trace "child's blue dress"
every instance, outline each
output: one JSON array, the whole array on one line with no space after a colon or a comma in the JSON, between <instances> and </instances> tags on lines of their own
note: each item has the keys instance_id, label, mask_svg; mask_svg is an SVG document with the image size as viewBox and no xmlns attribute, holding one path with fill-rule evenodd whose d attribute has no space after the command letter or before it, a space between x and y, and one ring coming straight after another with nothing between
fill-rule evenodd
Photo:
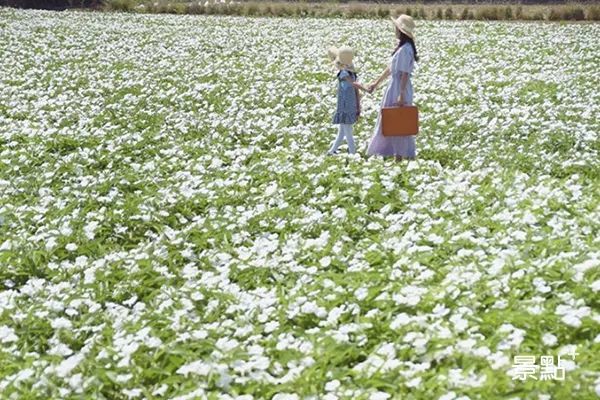
<instances>
[{"instance_id":1,"label":"child's blue dress","mask_svg":"<svg viewBox=\"0 0 600 400\"><path fill-rule=\"evenodd\" d=\"M346 70L341 70L338 74L337 110L333 117L333 124L354 124L357 120L358 102L356 90L351 83L344 79L349 76L352 82L356 82L357 75L353 72Z\"/></svg>"}]
</instances>

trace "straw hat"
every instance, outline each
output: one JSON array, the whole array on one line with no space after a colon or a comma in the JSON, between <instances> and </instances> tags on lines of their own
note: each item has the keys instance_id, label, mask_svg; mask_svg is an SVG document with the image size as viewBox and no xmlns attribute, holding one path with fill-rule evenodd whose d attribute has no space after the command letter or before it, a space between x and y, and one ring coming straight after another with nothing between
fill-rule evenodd
<instances>
[{"instance_id":1,"label":"straw hat","mask_svg":"<svg viewBox=\"0 0 600 400\"><path fill-rule=\"evenodd\" d=\"M413 18L405 14L401 14L398 18L394 19L393 17L391 18L397 29L409 36L412 39L414 39L414 34L415 24Z\"/></svg>"},{"instance_id":2,"label":"straw hat","mask_svg":"<svg viewBox=\"0 0 600 400\"><path fill-rule=\"evenodd\" d=\"M328 56L333 62L336 67L341 69L342 68L348 69L353 71L354 67L353 62L354 52L352 48L347 46L343 46L338 49L338 48L332 46L328 50Z\"/></svg>"}]
</instances>

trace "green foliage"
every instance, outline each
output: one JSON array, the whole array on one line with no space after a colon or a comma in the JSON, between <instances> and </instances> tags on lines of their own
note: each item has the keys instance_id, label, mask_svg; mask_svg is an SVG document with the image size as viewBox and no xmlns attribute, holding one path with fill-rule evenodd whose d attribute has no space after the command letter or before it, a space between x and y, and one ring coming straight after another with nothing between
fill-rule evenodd
<instances>
[{"instance_id":1,"label":"green foliage","mask_svg":"<svg viewBox=\"0 0 600 400\"><path fill-rule=\"evenodd\" d=\"M139 4L137 0L104 0L105 8L112 11L116 11L129 12L134 11Z\"/></svg>"},{"instance_id":2,"label":"green foliage","mask_svg":"<svg viewBox=\"0 0 600 400\"><path fill-rule=\"evenodd\" d=\"M498 7L492 6L482 6L481 8L477 9L476 14L476 19L481 20L497 20L501 19L501 14Z\"/></svg>"},{"instance_id":3,"label":"green foliage","mask_svg":"<svg viewBox=\"0 0 600 400\"><path fill-rule=\"evenodd\" d=\"M456 19L465 20L539 20L548 19L552 21L571 20L600 20L600 7L594 5L584 6L573 6L555 5L547 7L547 14L535 6L509 5L503 7L494 5L476 4L471 8L449 5L444 9L435 4L429 4L415 8L408 6L406 8L382 4L377 5L357 3L319 3L293 2L268 2L248 1L236 3L226 3L222 4L213 2L208 3L179 0L170 1L166 0L151 1L145 0L104 0L105 9L115 11L187 14L229 15L286 17L312 17L329 18L333 17L356 18L385 18L390 15L408 14L418 19L427 19L427 18L452 20Z\"/></svg>"},{"instance_id":4,"label":"green foliage","mask_svg":"<svg viewBox=\"0 0 600 400\"><path fill-rule=\"evenodd\" d=\"M590 6L588 9L587 15L587 19L589 20L596 21L600 21L600 6Z\"/></svg>"},{"instance_id":5,"label":"green foliage","mask_svg":"<svg viewBox=\"0 0 600 400\"><path fill-rule=\"evenodd\" d=\"M448 20L454 19L454 13L451 7L449 7L445 10L444 14L444 18Z\"/></svg>"}]
</instances>

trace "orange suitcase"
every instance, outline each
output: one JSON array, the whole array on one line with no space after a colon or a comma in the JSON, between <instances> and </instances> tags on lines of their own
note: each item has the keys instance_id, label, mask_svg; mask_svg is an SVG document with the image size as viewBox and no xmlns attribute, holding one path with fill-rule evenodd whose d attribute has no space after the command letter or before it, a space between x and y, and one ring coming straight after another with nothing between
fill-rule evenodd
<instances>
[{"instance_id":1,"label":"orange suitcase","mask_svg":"<svg viewBox=\"0 0 600 400\"><path fill-rule=\"evenodd\" d=\"M418 134L418 110L416 106L400 106L398 107L384 107L382 110L382 132L383 136L409 136Z\"/></svg>"}]
</instances>

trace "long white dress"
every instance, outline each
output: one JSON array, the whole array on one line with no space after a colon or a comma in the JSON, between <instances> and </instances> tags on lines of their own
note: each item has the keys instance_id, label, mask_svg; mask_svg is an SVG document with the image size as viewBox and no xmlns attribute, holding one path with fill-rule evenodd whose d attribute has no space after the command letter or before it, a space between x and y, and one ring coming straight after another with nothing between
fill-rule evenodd
<instances>
[{"instance_id":1,"label":"long white dress","mask_svg":"<svg viewBox=\"0 0 600 400\"><path fill-rule=\"evenodd\" d=\"M405 90L404 97L405 104L412 105L413 99L413 89L410 76L414 67L414 53L412 47L409 43L405 43L396 52L392 57L390 66L391 72L391 81L384 94L381 104L381 108L387 107L396 105L400 92L401 72L407 72L409 75ZM367 155L396 156L414 158L416 153L415 144L415 136L386 137L382 135L381 118L381 109L380 110L376 124L375 130L367 150Z\"/></svg>"}]
</instances>

